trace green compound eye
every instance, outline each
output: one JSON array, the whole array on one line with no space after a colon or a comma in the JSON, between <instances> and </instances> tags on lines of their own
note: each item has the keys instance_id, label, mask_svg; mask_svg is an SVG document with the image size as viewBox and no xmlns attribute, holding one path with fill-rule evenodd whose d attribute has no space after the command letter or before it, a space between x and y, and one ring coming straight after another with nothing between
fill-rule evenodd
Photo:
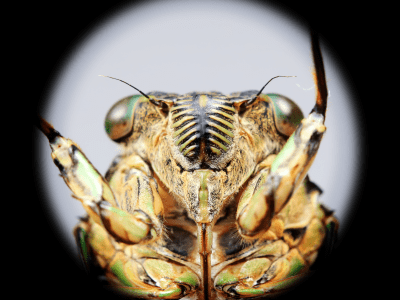
<instances>
[{"instance_id":1,"label":"green compound eye","mask_svg":"<svg viewBox=\"0 0 400 300\"><path fill-rule=\"evenodd\" d=\"M139 98L144 97L141 95L134 95L122 99L112 106L107 115L105 121L105 129L108 135L112 140L117 142L121 142L131 134L133 128L134 108L136 103Z\"/></svg>"},{"instance_id":2,"label":"green compound eye","mask_svg":"<svg viewBox=\"0 0 400 300\"><path fill-rule=\"evenodd\" d=\"M283 135L289 136L293 133L304 117L302 112L296 103L286 97L279 94L267 94L271 99L274 105L274 109L275 119L276 126L280 133L285 134Z\"/></svg>"}]
</instances>

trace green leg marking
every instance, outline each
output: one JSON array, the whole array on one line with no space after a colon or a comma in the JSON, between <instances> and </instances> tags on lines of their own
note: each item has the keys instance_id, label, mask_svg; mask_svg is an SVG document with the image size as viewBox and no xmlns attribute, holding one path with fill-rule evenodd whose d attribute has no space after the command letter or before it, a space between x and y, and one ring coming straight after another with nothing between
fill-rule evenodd
<instances>
[{"instance_id":1,"label":"green leg marking","mask_svg":"<svg viewBox=\"0 0 400 300\"><path fill-rule=\"evenodd\" d=\"M80 255L83 262L85 268L88 273L90 270L91 259L89 251L89 246L87 243L88 234L87 233L83 228L79 227L77 227L74 233L76 242L79 249Z\"/></svg>"},{"instance_id":2,"label":"green leg marking","mask_svg":"<svg viewBox=\"0 0 400 300\"><path fill-rule=\"evenodd\" d=\"M111 266L111 271L116 275L120 282L125 286L132 287L132 285L131 283L125 275L123 269L123 265L122 261L118 260Z\"/></svg>"}]
</instances>

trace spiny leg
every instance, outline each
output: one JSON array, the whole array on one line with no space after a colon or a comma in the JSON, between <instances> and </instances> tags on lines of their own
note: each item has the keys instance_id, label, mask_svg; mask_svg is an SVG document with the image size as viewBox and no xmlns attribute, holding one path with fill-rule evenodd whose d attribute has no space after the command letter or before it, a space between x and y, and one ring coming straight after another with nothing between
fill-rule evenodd
<instances>
[{"instance_id":1,"label":"spiny leg","mask_svg":"<svg viewBox=\"0 0 400 300\"><path fill-rule=\"evenodd\" d=\"M308 171L312 164L317 152L324 133L326 129L324 125L327 100L327 88L323 63L317 37L314 33L312 36L312 47L315 69L315 77L317 88L316 104L308 117L302 120L300 124L294 132L289 138L283 148L261 175L260 179L264 183L257 188L262 189L263 196L259 197L259 192L255 192L251 197L242 197L238 205L237 218L237 222L240 232L244 237L253 238L262 232L267 230L270 225L270 221L275 214L279 213L302 183ZM254 212L257 212L256 223L254 220Z\"/></svg>"},{"instance_id":2,"label":"spiny leg","mask_svg":"<svg viewBox=\"0 0 400 300\"><path fill-rule=\"evenodd\" d=\"M110 187L107 182L93 166L80 149L79 146L72 141L65 138L57 131L44 119L38 117L37 125L48 139L52 150L51 154L54 162L59 169L64 180L73 193L73 197L79 200L90 217L98 224L105 227L109 233L119 240L129 243L137 243L155 238L155 233L152 224L151 219L147 214L140 210L129 213L121 209Z\"/></svg>"},{"instance_id":3,"label":"spiny leg","mask_svg":"<svg viewBox=\"0 0 400 300\"><path fill-rule=\"evenodd\" d=\"M319 39L317 34L315 31L311 31L311 36L313 59L315 71L314 76L314 80L317 87L316 104L312 111L314 111L325 119L325 115L327 106L328 91L326 81L325 72L321 50L319 44Z\"/></svg>"}]
</instances>

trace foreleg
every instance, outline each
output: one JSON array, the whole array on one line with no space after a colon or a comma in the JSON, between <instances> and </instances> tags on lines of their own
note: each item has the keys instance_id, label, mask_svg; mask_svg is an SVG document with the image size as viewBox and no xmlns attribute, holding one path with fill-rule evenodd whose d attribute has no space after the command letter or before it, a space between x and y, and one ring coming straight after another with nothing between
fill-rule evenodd
<instances>
[{"instance_id":1,"label":"foreleg","mask_svg":"<svg viewBox=\"0 0 400 300\"><path fill-rule=\"evenodd\" d=\"M157 233L151 221L156 219L151 217L141 209L130 212L124 210L118 202L112 190L107 182L94 167L80 149L77 144L70 140L65 138L58 132L46 121L40 118L38 122L38 126L49 140L52 151L51 155L64 180L73 193L73 197L79 200L90 217L96 223L105 227L112 236L126 243L137 243L150 240L156 237ZM142 186L143 194L147 195L152 194L154 190L148 186ZM158 210L162 210L160 200L157 203ZM160 233L160 225L156 226Z\"/></svg>"}]
</instances>

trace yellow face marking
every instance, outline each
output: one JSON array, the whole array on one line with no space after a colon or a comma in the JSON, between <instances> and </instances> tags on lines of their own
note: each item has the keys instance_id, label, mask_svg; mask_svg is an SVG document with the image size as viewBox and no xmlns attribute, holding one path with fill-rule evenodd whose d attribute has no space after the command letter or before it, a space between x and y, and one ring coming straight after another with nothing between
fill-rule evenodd
<instances>
[{"instance_id":1,"label":"yellow face marking","mask_svg":"<svg viewBox=\"0 0 400 300\"><path fill-rule=\"evenodd\" d=\"M194 116L186 116L184 117L178 121L172 124L172 128L178 127L179 126L185 122L185 121L194 119Z\"/></svg>"},{"instance_id":2,"label":"yellow face marking","mask_svg":"<svg viewBox=\"0 0 400 300\"><path fill-rule=\"evenodd\" d=\"M170 111L172 111L187 107L189 107L192 105L188 104L187 105L173 106L171 109L170 107Z\"/></svg>"},{"instance_id":3,"label":"yellow face marking","mask_svg":"<svg viewBox=\"0 0 400 300\"><path fill-rule=\"evenodd\" d=\"M196 128L192 128L194 129L190 130L178 139L175 143L176 147L177 146L187 137L193 133L196 132ZM193 137L196 138L196 136ZM191 140L194 138L190 139Z\"/></svg>"},{"instance_id":4,"label":"yellow face marking","mask_svg":"<svg viewBox=\"0 0 400 300\"><path fill-rule=\"evenodd\" d=\"M213 152L219 156L221 153L221 151L220 150L216 148L211 146L210 148L212 151Z\"/></svg>"},{"instance_id":5,"label":"yellow face marking","mask_svg":"<svg viewBox=\"0 0 400 300\"><path fill-rule=\"evenodd\" d=\"M211 115L210 118L220 122L225 125L233 129L234 128L233 124L220 118L213 115Z\"/></svg>"},{"instance_id":6,"label":"yellow face marking","mask_svg":"<svg viewBox=\"0 0 400 300\"><path fill-rule=\"evenodd\" d=\"M191 108L193 109L188 109L175 114L173 114L173 118L176 118L183 114L193 111L195 109Z\"/></svg>"},{"instance_id":7,"label":"yellow face marking","mask_svg":"<svg viewBox=\"0 0 400 300\"><path fill-rule=\"evenodd\" d=\"M200 107L204 108L205 107L206 107L208 99L209 98L205 95L200 95L199 99L199 103Z\"/></svg>"},{"instance_id":8,"label":"yellow face marking","mask_svg":"<svg viewBox=\"0 0 400 300\"><path fill-rule=\"evenodd\" d=\"M215 106L221 107L221 108L235 112L237 111L232 107L219 104L215 104Z\"/></svg>"},{"instance_id":9,"label":"yellow face marking","mask_svg":"<svg viewBox=\"0 0 400 300\"><path fill-rule=\"evenodd\" d=\"M180 129L176 131L173 135L174 138L181 134L184 131L188 128L196 124L197 123L193 121L193 122L190 123L184 126Z\"/></svg>"},{"instance_id":10,"label":"yellow face marking","mask_svg":"<svg viewBox=\"0 0 400 300\"><path fill-rule=\"evenodd\" d=\"M193 153L192 153L188 155L187 155L188 153L196 148L196 145L193 145L189 147L183 152L184 157L185 156L191 156L195 154Z\"/></svg>"},{"instance_id":11,"label":"yellow face marking","mask_svg":"<svg viewBox=\"0 0 400 300\"><path fill-rule=\"evenodd\" d=\"M193 137L188 140L183 144L181 146L179 150L181 153L183 149L190 143L197 138L195 134Z\"/></svg>"},{"instance_id":12,"label":"yellow face marking","mask_svg":"<svg viewBox=\"0 0 400 300\"><path fill-rule=\"evenodd\" d=\"M233 116L222 111L221 110L211 109L212 112L217 113L221 115L231 119L234 120L234 116Z\"/></svg>"},{"instance_id":13,"label":"yellow face marking","mask_svg":"<svg viewBox=\"0 0 400 300\"><path fill-rule=\"evenodd\" d=\"M228 140L223 136L216 132L210 129L209 128L208 132L219 138L228 144L231 144L229 140Z\"/></svg>"},{"instance_id":14,"label":"yellow face marking","mask_svg":"<svg viewBox=\"0 0 400 300\"><path fill-rule=\"evenodd\" d=\"M218 125L212 122L209 122L210 125L218 129L231 137L234 137L234 134L230 131L221 126Z\"/></svg>"},{"instance_id":15,"label":"yellow face marking","mask_svg":"<svg viewBox=\"0 0 400 300\"><path fill-rule=\"evenodd\" d=\"M227 151L227 147L223 145L223 144L212 138L209 138L210 141L217 145L226 152Z\"/></svg>"}]
</instances>

